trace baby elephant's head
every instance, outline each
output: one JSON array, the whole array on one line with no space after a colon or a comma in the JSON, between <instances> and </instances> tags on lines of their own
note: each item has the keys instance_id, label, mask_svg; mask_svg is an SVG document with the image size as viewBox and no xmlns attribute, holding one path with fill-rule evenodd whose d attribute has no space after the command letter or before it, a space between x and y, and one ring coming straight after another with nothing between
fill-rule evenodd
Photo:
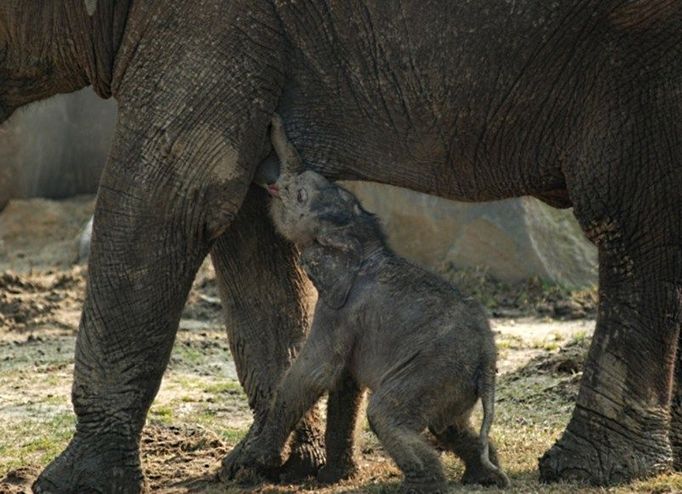
<instances>
[{"instance_id":1,"label":"baby elephant's head","mask_svg":"<svg viewBox=\"0 0 682 494\"><path fill-rule=\"evenodd\" d=\"M361 206L352 194L329 181L321 175L311 170L304 170L301 159L292 144L288 141L280 117L273 117L271 135L272 143L281 164L279 180L268 187L273 199L271 203L271 215L277 230L289 240L301 246L306 246L316 239L322 230L347 225L356 217L363 213Z\"/></svg>"},{"instance_id":2,"label":"baby elephant's head","mask_svg":"<svg viewBox=\"0 0 682 494\"><path fill-rule=\"evenodd\" d=\"M309 244L317 238L323 230L349 225L355 217L361 215L363 211L357 199L351 194L337 185L333 184L321 175L313 171L306 171L293 175L284 173L271 191L273 198L271 202L271 215L277 230L289 240L299 245L304 246Z\"/></svg>"},{"instance_id":3,"label":"baby elephant's head","mask_svg":"<svg viewBox=\"0 0 682 494\"><path fill-rule=\"evenodd\" d=\"M365 261L378 252L387 252L387 246L379 223L375 216L363 209L354 195L329 181L321 175L313 171L305 171L301 159L295 149L287 139L281 120L276 115L272 122L272 144L281 164L279 179L268 187L273 199L271 203L271 215L277 230L287 238L302 248L301 265L317 289L322 302L333 309L341 309L349 298L356 277Z\"/></svg>"}]
</instances>

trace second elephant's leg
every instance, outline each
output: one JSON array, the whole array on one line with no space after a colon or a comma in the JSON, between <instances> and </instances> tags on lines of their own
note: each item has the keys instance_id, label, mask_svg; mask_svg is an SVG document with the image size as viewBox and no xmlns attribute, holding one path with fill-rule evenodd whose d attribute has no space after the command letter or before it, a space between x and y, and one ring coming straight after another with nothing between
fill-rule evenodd
<instances>
[{"instance_id":1,"label":"second elephant's leg","mask_svg":"<svg viewBox=\"0 0 682 494\"><path fill-rule=\"evenodd\" d=\"M261 427L276 386L298 352L308 330L312 302L311 286L297 265L298 254L294 246L275 233L267 212L267 195L263 190L252 187L237 217L227 232L220 237L214 246L211 255L216 270L225 311L230 348L234 357L239 378L247 394L254 416L254 423L246 438L224 459L221 477L229 478L243 446L250 436ZM322 446L322 432L318 410L315 406L299 425L295 433L289 458L281 473L288 478L314 475L324 462L324 452Z\"/></svg>"},{"instance_id":2,"label":"second elephant's leg","mask_svg":"<svg viewBox=\"0 0 682 494\"><path fill-rule=\"evenodd\" d=\"M679 311L679 292L664 279L673 273L673 268L646 274L633 267L650 264L644 258L624 255L616 264L601 247L600 252L600 304L596 330L587 358L575 409L566 430L561 438L540 460L540 473L544 480L577 480L601 485L625 482L655 474L670 468L672 464L672 451L669 437L672 378L679 323L673 315Z\"/></svg>"}]
</instances>

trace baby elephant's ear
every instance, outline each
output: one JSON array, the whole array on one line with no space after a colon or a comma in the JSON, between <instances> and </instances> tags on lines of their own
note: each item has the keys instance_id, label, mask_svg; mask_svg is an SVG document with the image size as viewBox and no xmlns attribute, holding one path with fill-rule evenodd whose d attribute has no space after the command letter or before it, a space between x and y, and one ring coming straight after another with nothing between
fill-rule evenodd
<instances>
[{"instance_id":1,"label":"baby elephant's ear","mask_svg":"<svg viewBox=\"0 0 682 494\"><path fill-rule=\"evenodd\" d=\"M302 259L303 266L316 287L321 301L333 309L340 309L345 305L362 263L362 244L351 234L337 231L320 235L317 239L318 244L305 249Z\"/></svg>"}]
</instances>

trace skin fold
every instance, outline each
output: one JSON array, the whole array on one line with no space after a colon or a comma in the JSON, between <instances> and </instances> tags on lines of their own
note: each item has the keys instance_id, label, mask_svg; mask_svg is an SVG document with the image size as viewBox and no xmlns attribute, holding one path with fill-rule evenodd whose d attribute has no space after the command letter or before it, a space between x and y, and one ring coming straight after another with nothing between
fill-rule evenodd
<instances>
[{"instance_id":1,"label":"skin fold","mask_svg":"<svg viewBox=\"0 0 682 494\"><path fill-rule=\"evenodd\" d=\"M275 117L272 128L273 143L284 169L281 179L271 188L274 196L270 210L277 230L302 249L301 264L319 292L310 334L299 355L277 388L263 428L247 445L241 462L253 462L262 467L279 467L281 451L298 421L325 391L334 390L349 377L362 389L369 388L372 392L368 407L368 419L371 427L405 475L404 492L446 492L446 479L437 453L420 434L428 427L445 449L477 451L478 455L461 455L466 464L465 480L507 487L510 481L497 465L490 462L488 436L494 411L494 386L496 367L496 350L493 335L481 304L463 296L445 281L397 256L387 247L383 233L376 218L364 210L353 195L313 171L296 172L291 168L301 168L300 160L286 138L281 120ZM479 437L472 433L469 416L479 397L483 402L484 417ZM336 427L332 400L328 427Z\"/></svg>"},{"instance_id":2,"label":"skin fold","mask_svg":"<svg viewBox=\"0 0 682 494\"><path fill-rule=\"evenodd\" d=\"M682 4L675 0L535 0L458 2L443 0L384 2L297 0L5 0L0 3L0 122L28 103L91 85L101 97L116 97L120 114L112 147L102 178L95 213L87 295L77 341L73 394L77 430L66 451L47 467L33 488L39 492L139 492L145 488L139 458L139 435L169 358L182 307L198 266L210 253L219 276L230 341L240 378L254 410L254 434L262 425L274 388L296 354L309 325L309 284L297 265L298 251L273 231L261 192L250 187L260 163L272 161L267 129L274 110L283 116L288 135L309 167L329 179L361 179L386 183L457 200L478 201L533 195L561 208L571 206L585 233L599 247L599 307L597 324L574 413L564 434L539 462L542 481L574 479L602 485L628 481L679 466L682 455L682 416L676 364L682 302ZM323 463L321 429L313 413L301 426L291 447L291 463L279 475L313 475ZM225 459L222 477L229 478L244 444ZM341 424L337 452L349 445ZM272 181L272 170L258 180Z\"/></svg>"}]
</instances>

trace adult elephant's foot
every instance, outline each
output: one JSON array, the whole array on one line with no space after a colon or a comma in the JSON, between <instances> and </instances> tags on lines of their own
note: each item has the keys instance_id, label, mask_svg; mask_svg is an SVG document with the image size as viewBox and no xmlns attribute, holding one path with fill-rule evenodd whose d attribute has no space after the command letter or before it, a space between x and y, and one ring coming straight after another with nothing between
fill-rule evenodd
<instances>
[{"instance_id":1,"label":"adult elephant's foot","mask_svg":"<svg viewBox=\"0 0 682 494\"><path fill-rule=\"evenodd\" d=\"M677 471L682 471L682 331L678 339L678 343L677 358L675 372L675 382L670 407L670 433L669 435L673 453L673 469Z\"/></svg>"},{"instance_id":2,"label":"adult elephant's foot","mask_svg":"<svg viewBox=\"0 0 682 494\"><path fill-rule=\"evenodd\" d=\"M677 390L678 395L671 406L671 415L670 440L672 448L673 458L673 469L677 471L682 471L682 403L679 395L680 391Z\"/></svg>"},{"instance_id":3,"label":"adult elephant's foot","mask_svg":"<svg viewBox=\"0 0 682 494\"><path fill-rule=\"evenodd\" d=\"M99 438L96 444L82 440L76 435L64 452L49 464L34 483L32 487L35 494L113 493L120 494L136 494L146 492L144 477L141 469L137 447L118 448L113 446L121 443L119 438Z\"/></svg>"},{"instance_id":4,"label":"adult elephant's foot","mask_svg":"<svg viewBox=\"0 0 682 494\"><path fill-rule=\"evenodd\" d=\"M249 467L244 460L246 445L249 441L251 437L251 430L223 459L218 474L219 479L224 482L228 482L233 480L253 482L261 476L261 472L258 472L255 467Z\"/></svg>"},{"instance_id":5,"label":"adult elephant's foot","mask_svg":"<svg viewBox=\"0 0 682 494\"><path fill-rule=\"evenodd\" d=\"M670 469L672 465L672 450L668 436L667 423L664 413L656 414L643 420L640 416L637 427L632 427L635 419L627 410L622 416L611 418L596 415L586 411L578 405L570 424L560 440L539 460L540 478L544 482L573 481L601 486L630 482L635 479L648 477Z\"/></svg>"}]
</instances>

